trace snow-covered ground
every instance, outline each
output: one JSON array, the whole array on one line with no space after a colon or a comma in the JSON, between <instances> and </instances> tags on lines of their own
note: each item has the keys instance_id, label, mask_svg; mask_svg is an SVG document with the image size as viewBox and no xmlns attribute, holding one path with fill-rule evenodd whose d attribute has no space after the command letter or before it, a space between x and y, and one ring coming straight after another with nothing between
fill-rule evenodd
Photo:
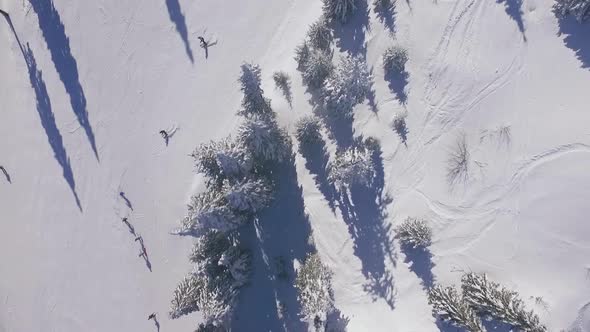
<instances>
[{"instance_id":1,"label":"snow-covered ground","mask_svg":"<svg viewBox=\"0 0 590 332\"><path fill-rule=\"evenodd\" d=\"M225 2L216 0L75 1L59 0L0 1L0 8L9 12L14 29L0 19L0 163L10 175L10 183L0 176L0 331L149 331L155 328L146 316L157 311L162 331L194 331L199 320L199 313L170 321L167 314L174 287L191 268L187 258L192 240L169 234L185 212L188 199L201 185L188 155L198 143L228 135L241 121L235 114L242 98L236 81L242 61L259 62L263 71L263 86L282 124L292 131L294 120L313 111L293 58L293 49L303 40L308 26L322 14L320 0L257 0ZM353 135L379 138L382 148L381 191L351 193L356 218L345 217L322 193L322 177L298 154L295 170L303 198L284 210L273 208L277 222L296 220L294 214L307 212L319 253L333 271L336 306L349 321L348 331L439 331L427 301L424 284L434 281L446 285L457 284L463 271L481 272L519 292L529 307L537 312L550 331L590 331L590 174L590 118L586 93L590 84L590 24L581 25L567 18L560 23L551 10L552 0L451 0L426 1L398 0L394 16L383 20L368 5L337 35L336 51L365 55L374 75L374 99L354 109ZM435 233L430 257L406 257L390 230L409 215L429 220ZM235 331L277 330L271 319L255 282L242 293L236 314ZM384 76L380 60L384 50L396 42L409 49L407 85ZM451 186L447 180L447 159L463 136L470 155L467 180ZM274 86L271 75L276 69L288 72L293 80L294 101L292 110ZM407 111L408 140L404 145L390 125L396 113ZM121 220L124 216L145 241L152 271L139 256L139 245ZM292 242L273 239L264 245L288 253ZM177 128L167 147L157 131ZM199 34L211 41L207 59L197 40ZM343 141L328 140L329 152L350 138L345 128ZM296 236L276 226L273 235Z\"/></svg>"}]
</instances>

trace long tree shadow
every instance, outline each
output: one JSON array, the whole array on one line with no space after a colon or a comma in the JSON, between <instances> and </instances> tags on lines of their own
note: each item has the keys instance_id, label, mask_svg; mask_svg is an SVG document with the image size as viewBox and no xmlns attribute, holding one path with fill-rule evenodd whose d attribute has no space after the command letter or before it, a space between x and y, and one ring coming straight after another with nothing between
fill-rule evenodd
<instances>
[{"instance_id":1,"label":"long tree shadow","mask_svg":"<svg viewBox=\"0 0 590 332\"><path fill-rule=\"evenodd\" d=\"M582 68L590 68L590 24L583 24L577 21L571 14L565 17L559 17L559 35L565 35L564 42L566 46L574 51L576 56L582 62Z\"/></svg>"},{"instance_id":2,"label":"long tree shadow","mask_svg":"<svg viewBox=\"0 0 590 332\"><path fill-rule=\"evenodd\" d=\"M391 272L387 270L386 260L395 265L395 257L391 237L391 227L385 224L386 214L385 207L392 202L391 198L383 195L384 176L383 165L380 147L374 147L373 160L376 172L375 177L370 186L360 185L352 185L348 193L342 192L340 206L343 218L348 227L351 236L354 242L354 253L362 262L362 271L368 282L364 289L376 298L383 298L390 307L394 308L395 295L394 281Z\"/></svg>"},{"instance_id":3,"label":"long tree shadow","mask_svg":"<svg viewBox=\"0 0 590 332\"><path fill-rule=\"evenodd\" d=\"M517 23L518 28L522 35L525 42L527 41L522 15L523 15L522 9L522 5L523 1L521 0L497 0L497 3L504 3L506 13Z\"/></svg>"},{"instance_id":4,"label":"long tree shadow","mask_svg":"<svg viewBox=\"0 0 590 332\"><path fill-rule=\"evenodd\" d=\"M82 211L81 204L75 189L75 183L72 169L64 146L62 137L56 124L46 86L42 76L42 72L38 70L35 58L28 44L23 48L21 47L28 69L30 81L36 96L36 107L43 127L47 136L50 145L54 153L54 157L62 168L63 172L63 176L71 190L79 210Z\"/></svg>"},{"instance_id":5,"label":"long tree shadow","mask_svg":"<svg viewBox=\"0 0 590 332\"><path fill-rule=\"evenodd\" d=\"M395 8L396 2L391 0L382 0L375 3L374 6L375 6L373 10L376 14L379 20L387 29L391 34L395 34Z\"/></svg>"},{"instance_id":6,"label":"long tree shadow","mask_svg":"<svg viewBox=\"0 0 590 332\"><path fill-rule=\"evenodd\" d=\"M435 279L432 271L434 264L432 261L432 255L427 248L409 246L411 245L402 244L401 248L402 252L406 255L405 263L411 263L410 270L413 272L421 279L423 287L426 289L430 289L434 284Z\"/></svg>"},{"instance_id":7,"label":"long tree shadow","mask_svg":"<svg viewBox=\"0 0 590 332\"><path fill-rule=\"evenodd\" d=\"M252 278L249 286L241 290L231 330L240 331L306 331L306 324L301 321L299 316L301 311L300 305L297 299L297 291L294 286L295 271L293 261L303 262L307 254L315 250L309 240L311 233L311 227L305 211L302 190L298 183L293 157L274 169L272 176L276 183L276 193L274 203L260 214L260 218L254 222L254 227L246 228L240 235L244 244L253 249Z\"/></svg>"},{"instance_id":8,"label":"long tree shadow","mask_svg":"<svg viewBox=\"0 0 590 332\"><path fill-rule=\"evenodd\" d=\"M397 97L399 101L402 105L406 104L407 100L406 85L407 87L409 75L406 71L386 70L385 73L384 79L388 82L388 86L391 92L393 92Z\"/></svg>"},{"instance_id":9,"label":"long tree shadow","mask_svg":"<svg viewBox=\"0 0 590 332\"><path fill-rule=\"evenodd\" d=\"M362 54L366 54L365 32L369 29L369 8L366 0L355 0L356 9L346 23L341 23L337 21L332 22L332 28L337 47L343 52L346 52L352 55Z\"/></svg>"},{"instance_id":10,"label":"long tree shadow","mask_svg":"<svg viewBox=\"0 0 590 332\"><path fill-rule=\"evenodd\" d=\"M194 63L194 59L193 54L188 37L188 31L186 23L185 18L181 10L180 5L178 0L166 0L166 4L169 14L171 21L175 24L177 32L178 32L184 44L187 55L192 63Z\"/></svg>"},{"instance_id":11,"label":"long tree shadow","mask_svg":"<svg viewBox=\"0 0 590 332\"><path fill-rule=\"evenodd\" d=\"M55 7L51 0L31 0L30 2L38 17L39 25L51 55L52 60L66 91L70 98L70 103L80 125L83 127L90 144L97 160L99 159L94 134L88 118L86 98L82 87L79 78L77 63L71 52L69 40L65 32L65 28Z\"/></svg>"},{"instance_id":12,"label":"long tree shadow","mask_svg":"<svg viewBox=\"0 0 590 332\"><path fill-rule=\"evenodd\" d=\"M324 123L328 130L329 137L335 141L339 149L344 149L349 147L353 145L354 140L353 119L354 115L339 115L341 114L334 115L330 114L326 114L323 118Z\"/></svg>"},{"instance_id":13,"label":"long tree shadow","mask_svg":"<svg viewBox=\"0 0 590 332\"><path fill-rule=\"evenodd\" d=\"M319 142L305 145L300 147L300 151L306 162L306 167L314 177L315 182L321 192L324 196L333 212L335 211L336 191L334 185L327 180L328 176L327 166L328 166L329 157L324 140L323 139Z\"/></svg>"}]
</instances>

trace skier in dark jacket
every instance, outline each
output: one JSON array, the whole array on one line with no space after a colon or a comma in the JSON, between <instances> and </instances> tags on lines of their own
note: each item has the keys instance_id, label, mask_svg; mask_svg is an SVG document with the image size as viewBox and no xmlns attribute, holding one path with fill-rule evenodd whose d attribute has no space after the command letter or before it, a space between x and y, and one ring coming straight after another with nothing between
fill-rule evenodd
<instances>
[{"instance_id":1,"label":"skier in dark jacket","mask_svg":"<svg viewBox=\"0 0 590 332\"><path fill-rule=\"evenodd\" d=\"M200 41L200 46L203 48L207 48L208 44L202 36L198 36L198 38Z\"/></svg>"}]
</instances>

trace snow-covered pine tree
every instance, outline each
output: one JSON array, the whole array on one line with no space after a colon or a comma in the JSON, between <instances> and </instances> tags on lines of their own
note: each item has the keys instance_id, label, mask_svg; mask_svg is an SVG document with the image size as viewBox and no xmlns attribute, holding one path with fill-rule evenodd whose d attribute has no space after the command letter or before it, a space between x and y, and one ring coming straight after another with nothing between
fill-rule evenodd
<instances>
[{"instance_id":1,"label":"snow-covered pine tree","mask_svg":"<svg viewBox=\"0 0 590 332\"><path fill-rule=\"evenodd\" d=\"M324 16L321 16L317 21L311 24L309 28L307 33L307 37L312 47L320 50L327 51L330 49L332 42L332 31L328 25L328 22Z\"/></svg>"},{"instance_id":2,"label":"snow-covered pine tree","mask_svg":"<svg viewBox=\"0 0 590 332\"><path fill-rule=\"evenodd\" d=\"M226 269L230 273L232 280L232 287L236 289L246 284L249 279L251 268L251 256L249 251L243 249L236 245L232 245L223 253L219 259L218 264Z\"/></svg>"},{"instance_id":3,"label":"snow-covered pine tree","mask_svg":"<svg viewBox=\"0 0 590 332\"><path fill-rule=\"evenodd\" d=\"M459 327L464 328L471 332L486 332L486 330L477 314L461 296L454 287L448 287L444 288L438 284L429 290L428 299L430 305L432 305L434 314L440 316L443 320L448 321Z\"/></svg>"},{"instance_id":4,"label":"snow-covered pine tree","mask_svg":"<svg viewBox=\"0 0 590 332\"><path fill-rule=\"evenodd\" d=\"M239 80L243 94L242 105L242 109L237 113L247 117L255 115L265 117L269 117L274 118L275 115L270 105L270 100L264 97L262 88L261 87L261 72L260 68L257 64L245 63L241 65L241 73Z\"/></svg>"},{"instance_id":5,"label":"snow-covered pine tree","mask_svg":"<svg viewBox=\"0 0 590 332\"><path fill-rule=\"evenodd\" d=\"M295 56L294 58L297 63L298 67L297 68L301 70L305 68L309 60L311 52L308 41L304 41L304 42L296 47L295 52Z\"/></svg>"},{"instance_id":6,"label":"snow-covered pine tree","mask_svg":"<svg viewBox=\"0 0 590 332\"><path fill-rule=\"evenodd\" d=\"M219 185L224 179L236 180L244 177L252 170L253 164L252 158L247 149L245 149L237 142L230 138L226 138L218 142L213 141L199 145L191 154L195 161L195 167L198 173L202 173L210 179L211 183Z\"/></svg>"},{"instance_id":7,"label":"snow-covered pine tree","mask_svg":"<svg viewBox=\"0 0 590 332\"><path fill-rule=\"evenodd\" d=\"M554 8L558 15L563 16L570 14L572 15L580 22L590 18L590 0L556 0L556 3L554 4Z\"/></svg>"},{"instance_id":8,"label":"snow-covered pine tree","mask_svg":"<svg viewBox=\"0 0 590 332\"><path fill-rule=\"evenodd\" d=\"M246 179L240 182L232 184L228 182L224 183L223 190L225 198L229 207L238 213L244 213L247 215L255 214L267 206L272 199L272 187L268 182L262 179Z\"/></svg>"},{"instance_id":9,"label":"snow-covered pine tree","mask_svg":"<svg viewBox=\"0 0 590 332\"><path fill-rule=\"evenodd\" d=\"M403 244L408 245L414 248L419 247L427 247L431 244L432 236L432 231L425 220L409 217L401 224L395 228L396 238L400 239Z\"/></svg>"},{"instance_id":10,"label":"snow-covered pine tree","mask_svg":"<svg viewBox=\"0 0 590 332\"><path fill-rule=\"evenodd\" d=\"M205 286L204 280L193 274L190 274L183 279L174 291L173 299L171 303L171 308L169 314L170 318L174 319L198 310L198 295Z\"/></svg>"},{"instance_id":11,"label":"snow-covered pine tree","mask_svg":"<svg viewBox=\"0 0 590 332\"><path fill-rule=\"evenodd\" d=\"M534 332L546 332L547 328L541 324L538 316L532 311L527 311L523 302L518 296L516 292L509 290L497 283L488 280L486 274L467 273L462 276L462 290L465 301L481 314L490 315L495 318L518 329L519 331Z\"/></svg>"},{"instance_id":12,"label":"snow-covered pine tree","mask_svg":"<svg viewBox=\"0 0 590 332\"><path fill-rule=\"evenodd\" d=\"M324 89L324 94L326 102L326 106L330 114L349 115L355 105L363 102L370 91L372 83L372 77L368 69L364 60L361 56L353 56L347 55L341 59L336 72L327 79Z\"/></svg>"},{"instance_id":13,"label":"snow-covered pine tree","mask_svg":"<svg viewBox=\"0 0 590 332\"><path fill-rule=\"evenodd\" d=\"M235 290L230 287L224 287L217 283L203 289L203 291L197 294L197 301L199 309L206 323L216 326L223 326L229 323L228 321L234 306L236 294Z\"/></svg>"},{"instance_id":14,"label":"snow-covered pine tree","mask_svg":"<svg viewBox=\"0 0 590 332\"><path fill-rule=\"evenodd\" d=\"M345 23L352 14L356 8L355 0L323 0L323 12L326 17L337 20L343 23Z\"/></svg>"},{"instance_id":15,"label":"snow-covered pine tree","mask_svg":"<svg viewBox=\"0 0 590 332\"><path fill-rule=\"evenodd\" d=\"M405 71L405 65L408 60L408 53L406 49L400 46L393 46L386 49L383 55L383 67L386 72L398 72L400 73Z\"/></svg>"},{"instance_id":16,"label":"snow-covered pine tree","mask_svg":"<svg viewBox=\"0 0 590 332\"><path fill-rule=\"evenodd\" d=\"M372 152L363 145L357 145L343 151L338 152L334 160L329 166L329 171L328 180L342 188L356 184L368 186L373 178L375 173L375 170L372 158Z\"/></svg>"},{"instance_id":17,"label":"snow-covered pine tree","mask_svg":"<svg viewBox=\"0 0 590 332\"><path fill-rule=\"evenodd\" d=\"M324 82L332 73L334 69L334 65L332 63L332 55L328 53L318 50L312 49L309 54L308 58L303 67L302 75L304 82L308 85L313 88L318 88L322 86Z\"/></svg>"},{"instance_id":18,"label":"snow-covered pine tree","mask_svg":"<svg viewBox=\"0 0 590 332\"><path fill-rule=\"evenodd\" d=\"M320 120L316 117L311 115L309 116L305 116L301 118L297 121L295 126L296 130L295 135L301 147L310 146L308 145L316 144L321 141L322 137L320 132L321 128Z\"/></svg>"},{"instance_id":19,"label":"snow-covered pine tree","mask_svg":"<svg viewBox=\"0 0 590 332\"><path fill-rule=\"evenodd\" d=\"M274 119L254 116L246 119L239 129L238 137L242 145L248 149L258 163L264 163L269 161L280 162L289 157L291 152L291 143L288 135L285 130L280 128Z\"/></svg>"},{"instance_id":20,"label":"snow-covered pine tree","mask_svg":"<svg viewBox=\"0 0 590 332\"><path fill-rule=\"evenodd\" d=\"M195 332L227 332L228 330L224 327L220 326L216 326L211 323L206 324L202 323L201 322Z\"/></svg>"},{"instance_id":21,"label":"snow-covered pine tree","mask_svg":"<svg viewBox=\"0 0 590 332\"><path fill-rule=\"evenodd\" d=\"M298 291L298 299L301 305L304 318L310 323L317 325L319 320L320 325L325 325L327 315L333 308L333 293L331 283L332 273L327 266L322 263L318 253L313 254L309 254L305 261L297 273L295 285Z\"/></svg>"},{"instance_id":22,"label":"snow-covered pine tree","mask_svg":"<svg viewBox=\"0 0 590 332\"><path fill-rule=\"evenodd\" d=\"M210 188L209 190L200 194L193 196L189 205L187 216L181 222L181 228L176 232L180 234L189 233L197 235L201 234L207 230L216 230L222 232L228 232L234 230L248 220L246 216L235 213L228 205L222 192L217 188Z\"/></svg>"}]
</instances>

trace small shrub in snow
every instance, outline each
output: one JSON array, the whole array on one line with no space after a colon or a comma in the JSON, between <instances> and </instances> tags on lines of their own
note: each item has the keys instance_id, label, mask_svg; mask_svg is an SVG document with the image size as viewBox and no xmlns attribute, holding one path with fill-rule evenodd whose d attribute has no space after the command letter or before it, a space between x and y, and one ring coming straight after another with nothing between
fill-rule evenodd
<instances>
[{"instance_id":1,"label":"small shrub in snow","mask_svg":"<svg viewBox=\"0 0 590 332\"><path fill-rule=\"evenodd\" d=\"M334 69L334 65L332 63L332 56L324 52L316 50L312 50L309 55L309 57L304 65L302 74L304 82L311 87L318 88L322 86L325 81L332 73Z\"/></svg>"},{"instance_id":2,"label":"small shrub in snow","mask_svg":"<svg viewBox=\"0 0 590 332\"><path fill-rule=\"evenodd\" d=\"M251 171L253 164L251 156L248 151L235 141L229 138L227 138L219 142L211 142L202 144L197 147L191 155L194 159L197 172L202 173L207 176L215 183L219 183L225 179L233 179L242 178Z\"/></svg>"},{"instance_id":3,"label":"small shrub in snow","mask_svg":"<svg viewBox=\"0 0 590 332\"><path fill-rule=\"evenodd\" d=\"M330 76L325 84L324 93L327 108L330 113L337 114L349 114L354 106L363 102L370 91L372 83L372 77L368 69L364 60L361 56L353 56L347 55L341 59L340 63L334 75Z\"/></svg>"},{"instance_id":4,"label":"small shrub in snow","mask_svg":"<svg viewBox=\"0 0 590 332\"><path fill-rule=\"evenodd\" d=\"M458 139L447 161L447 179L448 183L452 186L458 183L467 181L469 174L469 168L470 154L467 146L466 137L464 134L461 134Z\"/></svg>"},{"instance_id":5,"label":"small shrub in snow","mask_svg":"<svg viewBox=\"0 0 590 332\"><path fill-rule=\"evenodd\" d=\"M298 299L301 305L304 318L310 322L314 322L315 326L319 320L321 325L325 324L327 315L333 308L333 294L331 284L332 273L327 266L323 265L318 254L310 254L298 271L295 282L295 286L298 291Z\"/></svg>"},{"instance_id":6,"label":"small shrub in snow","mask_svg":"<svg viewBox=\"0 0 590 332\"><path fill-rule=\"evenodd\" d=\"M394 129L401 139L404 144L406 144L407 139L408 131L406 124L407 111L403 111L398 113L394 116L394 118L392 124L393 129Z\"/></svg>"},{"instance_id":7,"label":"small shrub in snow","mask_svg":"<svg viewBox=\"0 0 590 332\"><path fill-rule=\"evenodd\" d=\"M278 127L277 123L272 119L256 117L252 117L245 120L239 130L238 136L242 145L246 147L256 160L263 163L269 161L273 161L280 162L289 157L291 150L290 138L284 130Z\"/></svg>"},{"instance_id":8,"label":"small shrub in snow","mask_svg":"<svg viewBox=\"0 0 590 332\"><path fill-rule=\"evenodd\" d=\"M328 179L339 187L343 187L350 186L354 184L365 185L365 186L369 185L375 173L374 165L372 159L372 152L363 146L354 146L346 150L338 153L337 152L335 159L330 165Z\"/></svg>"},{"instance_id":9,"label":"small shrub in snow","mask_svg":"<svg viewBox=\"0 0 590 332\"><path fill-rule=\"evenodd\" d=\"M308 62L311 54L311 49L308 42L304 40L304 42L296 47L295 52L295 59L298 65L298 69L304 69Z\"/></svg>"},{"instance_id":10,"label":"small shrub in snow","mask_svg":"<svg viewBox=\"0 0 590 332\"><path fill-rule=\"evenodd\" d=\"M563 16L570 14L572 15L580 22L584 21L590 17L590 0L556 0L556 2L554 5L554 9L558 15Z\"/></svg>"},{"instance_id":11,"label":"small shrub in snow","mask_svg":"<svg viewBox=\"0 0 590 332\"><path fill-rule=\"evenodd\" d=\"M462 278L462 290L464 299L470 305L479 313L485 315L489 315L507 324L509 324L521 331L534 332L546 332L547 328L541 324L538 316L534 312L525 310L523 301L519 298L517 293L507 289L494 282L488 280L486 274L466 273Z\"/></svg>"},{"instance_id":12,"label":"small shrub in snow","mask_svg":"<svg viewBox=\"0 0 590 332\"><path fill-rule=\"evenodd\" d=\"M266 207L272 199L272 188L266 181L259 179L248 179L237 183L231 184L226 181L223 188L224 195L228 206L233 210L241 213L254 214Z\"/></svg>"},{"instance_id":13,"label":"small shrub in snow","mask_svg":"<svg viewBox=\"0 0 590 332\"><path fill-rule=\"evenodd\" d=\"M439 316L444 320L450 322L456 326L463 328L471 332L485 332L486 330L482 324L481 320L470 306L453 287L448 287L444 288L438 284L429 290L428 299L430 305L432 305L434 314Z\"/></svg>"},{"instance_id":14,"label":"small shrub in snow","mask_svg":"<svg viewBox=\"0 0 590 332\"><path fill-rule=\"evenodd\" d=\"M314 116L304 116L297 121L295 127L296 127L296 131L295 135L301 147L307 146L311 144L315 144L321 141L322 139L320 131L322 127L318 118Z\"/></svg>"},{"instance_id":15,"label":"small shrub in snow","mask_svg":"<svg viewBox=\"0 0 590 332\"><path fill-rule=\"evenodd\" d=\"M408 60L408 53L406 49L399 46L394 46L386 49L383 55L383 65L386 72L390 71L397 72L405 72L405 65Z\"/></svg>"},{"instance_id":16,"label":"small shrub in snow","mask_svg":"<svg viewBox=\"0 0 590 332\"><path fill-rule=\"evenodd\" d=\"M328 18L337 20L343 23L345 23L352 14L356 8L355 0L323 0L323 8L324 16Z\"/></svg>"},{"instance_id":17,"label":"small shrub in snow","mask_svg":"<svg viewBox=\"0 0 590 332\"><path fill-rule=\"evenodd\" d=\"M282 71L278 71L273 74L273 79L277 88L281 90L284 96L290 105L292 104L291 80L288 74Z\"/></svg>"},{"instance_id":18,"label":"small shrub in snow","mask_svg":"<svg viewBox=\"0 0 590 332\"><path fill-rule=\"evenodd\" d=\"M332 41L332 31L328 25L327 20L322 16L319 20L310 25L307 33L307 37L312 47L318 49L326 51L330 49Z\"/></svg>"},{"instance_id":19,"label":"small shrub in snow","mask_svg":"<svg viewBox=\"0 0 590 332\"><path fill-rule=\"evenodd\" d=\"M255 115L267 117L274 117L274 113L270 106L270 100L263 96L263 91L261 87L261 77L260 79L261 72L260 67L255 64L245 63L241 65L241 73L239 80L243 94L242 109L237 113L244 116L250 116Z\"/></svg>"},{"instance_id":20,"label":"small shrub in snow","mask_svg":"<svg viewBox=\"0 0 590 332\"><path fill-rule=\"evenodd\" d=\"M432 231L425 221L417 218L408 217L405 221L396 228L396 237L400 239L403 244L408 245L415 248L418 247L427 247L431 244L432 236Z\"/></svg>"}]
</instances>

